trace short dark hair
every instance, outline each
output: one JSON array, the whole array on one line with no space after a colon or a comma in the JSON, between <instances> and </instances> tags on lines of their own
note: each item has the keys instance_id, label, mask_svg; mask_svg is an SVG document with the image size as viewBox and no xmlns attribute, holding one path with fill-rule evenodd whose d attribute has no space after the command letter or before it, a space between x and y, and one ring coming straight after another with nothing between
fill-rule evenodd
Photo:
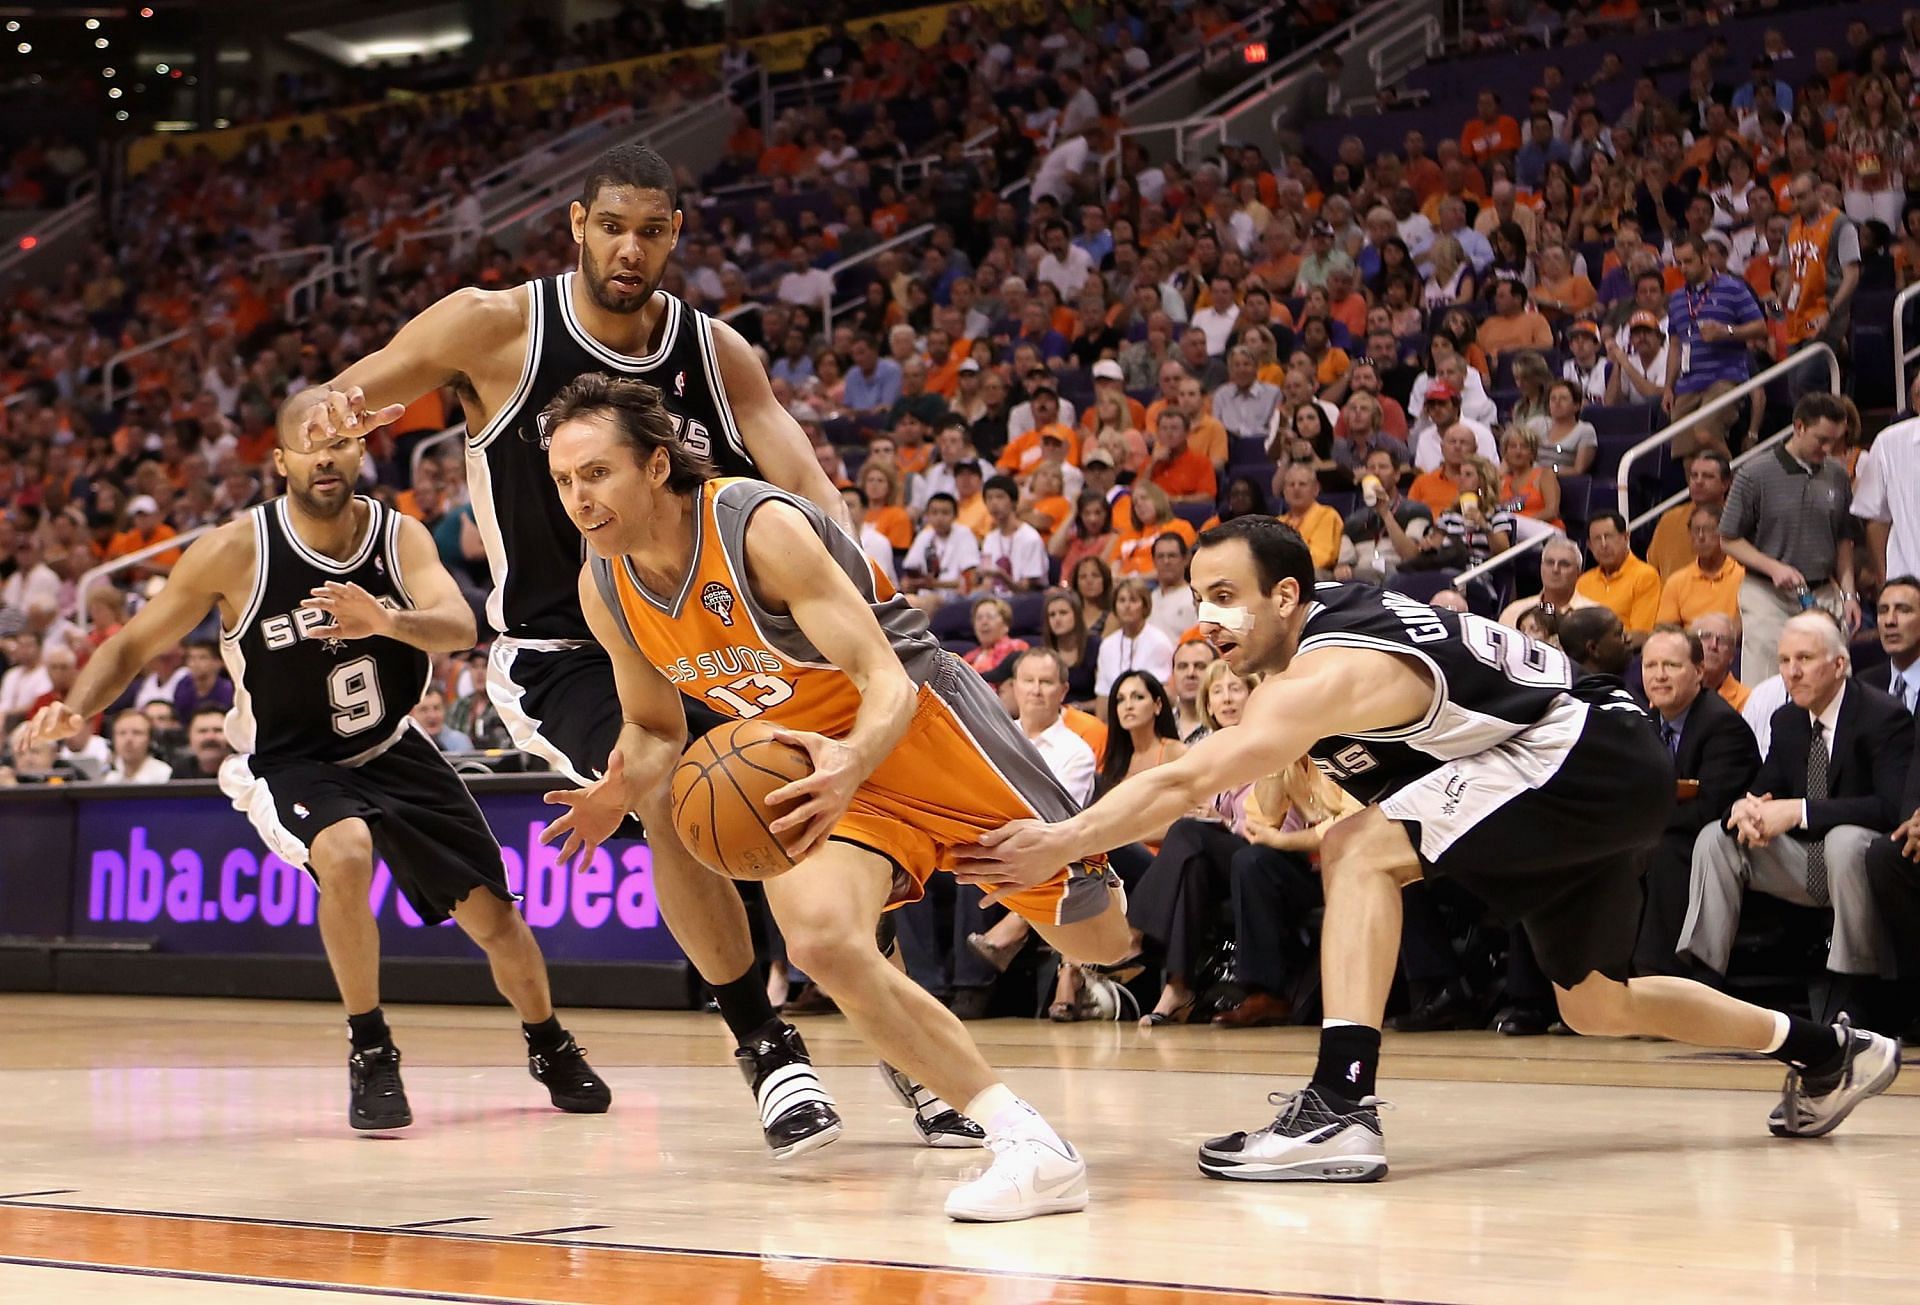
<instances>
[{"instance_id":1,"label":"short dark hair","mask_svg":"<svg viewBox=\"0 0 1920 1305\"><path fill-rule=\"evenodd\" d=\"M1688 644L1690 659L1694 665L1698 666L1704 663L1704 646L1699 636L1690 629L1680 624L1669 622L1660 622L1653 627L1651 635L1671 635L1683 638Z\"/></svg>"},{"instance_id":2,"label":"short dark hair","mask_svg":"<svg viewBox=\"0 0 1920 1305\"><path fill-rule=\"evenodd\" d=\"M995 475L984 482L982 490L983 495L997 490L1006 493L1011 500L1017 503L1019 499L1019 487L1017 482L1011 477L1004 475Z\"/></svg>"},{"instance_id":3,"label":"short dark hair","mask_svg":"<svg viewBox=\"0 0 1920 1305\"><path fill-rule=\"evenodd\" d=\"M1732 475L1731 461L1726 454L1716 449L1702 449L1690 459L1688 465L1690 470L1693 463L1704 460L1714 463L1723 479L1731 481Z\"/></svg>"},{"instance_id":4,"label":"short dark hair","mask_svg":"<svg viewBox=\"0 0 1920 1305\"><path fill-rule=\"evenodd\" d=\"M1836 422L1845 427L1848 423L1848 414L1839 397L1828 392L1816 391L1805 395L1794 405L1793 420L1797 425L1823 420Z\"/></svg>"},{"instance_id":5,"label":"short dark hair","mask_svg":"<svg viewBox=\"0 0 1920 1305\"><path fill-rule=\"evenodd\" d=\"M672 167L657 150L644 144L628 143L607 149L589 166L583 182L580 200L583 207L590 209L600 190L606 186L621 186L665 192L671 209L680 208L679 195Z\"/></svg>"},{"instance_id":6,"label":"short dark hair","mask_svg":"<svg viewBox=\"0 0 1920 1305\"><path fill-rule=\"evenodd\" d=\"M1156 537L1151 546L1150 552L1157 551L1162 543L1170 541L1176 546L1183 558L1187 556L1189 551L1184 537L1175 531L1168 530Z\"/></svg>"},{"instance_id":7,"label":"short dark hair","mask_svg":"<svg viewBox=\"0 0 1920 1305\"><path fill-rule=\"evenodd\" d=\"M1883 596L1887 589L1898 587L1908 587L1920 592L1920 578L1910 574L1904 574L1884 580L1881 585L1881 592Z\"/></svg>"},{"instance_id":8,"label":"short dark hair","mask_svg":"<svg viewBox=\"0 0 1920 1305\"><path fill-rule=\"evenodd\" d=\"M711 466L680 441L677 423L665 407L660 389L646 382L592 371L581 375L562 388L539 414L536 427L542 449L550 448L552 433L568 422L589 416L604 417L620 440L634 450L636 460L644 464L656 449L667 452L670 470L664 487L672 494L690 493L712 475Z\"/></svg>"},{"instance_id":9,"label":"short dark hair","mask_svg":"<svg viewBox=\"0 0 1920 1305\"><path fill-rule=\"evenodd\" d=\"M1200 533L1194 551L1226 545L1235 540L1244 541L1252 555L1262 592L1270 593L1282 579L1293 578L1303 596L1311 592L1315 583L1315 569L1311 552L1297 531L1274 517L1249 514L1231 519Z\"/></svg>"},{"instance_id":10,"label":"short dark hair","mask_svg":"<svg viewBox=\"0 0 1920 1305\"><path fill-rule=\"evenodd\" d=\"M1610 523L1623 535L1627 533L1626 521L1623 515L1617 511L1604 511L1591 514L1589 521L1589 533L1592 526L1604 522Z\"/></svg>"},{"instance_id":11,"label":"short dark hair","mask_svg":"<svg viewBox=\"0 0 1920 1305\"><path fill-rule=\"evenodd\" d=\"M1590 656L1595 645L1603 638L1610 627L1609 620L1617 623L1619 619L1612 609L1602 605L1569 610L1560 617L1559 636L1563 650L1577 663L1584 664Z\"/></svg>"},{"instance_id":12,"label":"short dark hair","mask_svg":"<svg viewBox=\"0 0 1920 1305\"><path fill-rule=\"evenodd\" d=\"M1704 260L1707 255L1707 240L1702 236L1690 234L1685 236L1676 242L1676 248L1690 248ZM1695 198L1706 198L1711 205L1711 198L1697 194Z\"/></svg>"},{"instance_id":13,"label":"short dark hair","mask_svg":"<svg viewBox=\"0 0 1920 1305\"><path fill-rule=\"evenodd\" d=\"M870 498L866 491L857 483L840 486L840 491L843 495L850 494L857 496L860 506L865 509L871 506Z\"/></svg>"},{"instance_id":14,"label":"short dark hair","mask_svg":"<svg viewBox=\"0 0 1920 1305\"><path fill-rule=\"evenodd\" d=\"M928 496L927 506L930 507L936 503L943 503L957 511L957 499L953 494L942 491L937 491Z\"/></svg>"},{"instance_id":15,"label":"short dark hair","mask_svg":"<svg viewBox=\"0 0 1920 1305\"><path fill-rule=\"evenodd\" d=\"M217 659L221 652L219 640L209 637L202 636L188 639L184 646L186 650L190 651L197 648L212 653Z\"/></svg>"}]
</instances>

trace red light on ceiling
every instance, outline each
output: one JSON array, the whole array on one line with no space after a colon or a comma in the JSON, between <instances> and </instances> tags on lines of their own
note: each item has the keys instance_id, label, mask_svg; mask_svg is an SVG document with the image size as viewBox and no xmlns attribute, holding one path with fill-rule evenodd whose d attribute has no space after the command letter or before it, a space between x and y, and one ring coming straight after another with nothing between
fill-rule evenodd
<instances>
[{"instance_id":1,"label":"red light on ceiling","mask_svg":"<svg viewBox=\"0 0 1920 1305\"><path fill-rule=\"evenodd\" d=\"M181 79L184 75L184 70L176 68L171 71L170 76L174 79Z\"/></svg>"},{"instance_id":2,"label":"red light on ceiling","mask_svg":"<svg viewBox=\"0 0 1920 1305\"><path fill-rule=\"evenodd\" d=\"M1243 60L1249 64L1258 64L1266 62L1269 56L1268 47L1264 42L1250 42L1243 47Z\"/></svg>"},{"instance_id":3,"label":"red light on ceiling","mask_svg":"<svg viewBox=\"0 0 1920 1305\"><path fill-rule=\"evenodd\" d=\"M21 250L25 251L29 251L37 247L38 241L38 237L34 235L27 235L20 238L18 243Z\"/></svg>"}]
</instances>

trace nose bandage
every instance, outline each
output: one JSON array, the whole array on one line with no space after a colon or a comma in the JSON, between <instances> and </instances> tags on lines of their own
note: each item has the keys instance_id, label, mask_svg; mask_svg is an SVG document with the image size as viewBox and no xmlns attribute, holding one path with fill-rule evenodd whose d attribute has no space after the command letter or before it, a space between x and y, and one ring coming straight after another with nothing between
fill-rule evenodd
<instances>
[{"instance_id":1,"label":"nose bandage","mask_svg":"<svg viewBox=\"0 0 1920 1305\"><path fill-rule=\"evenodd\" d=\"M1243 633L1250 622L1249 612L1243 607L1223 607L1204 600L1198 604L1197 612L1198 622L1205 624L1214 624L1233 633Z\"/></svg>"}]
</instances>

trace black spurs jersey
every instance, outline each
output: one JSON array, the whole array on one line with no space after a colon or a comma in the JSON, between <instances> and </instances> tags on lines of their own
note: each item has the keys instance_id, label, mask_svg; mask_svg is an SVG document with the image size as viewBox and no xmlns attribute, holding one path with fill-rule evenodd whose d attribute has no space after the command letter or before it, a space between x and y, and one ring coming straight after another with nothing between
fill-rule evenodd
<instances>
[{"instance_id":1,"label":"black spurs jersey","mask_svg":"<svg viewBox=\"0 0 1920 1305\"><path fill-rule=\"evenodd\" d=\"M570 294L576 271L531 282L528 348L519 384L505 405L467 443L468 484L477 525L484 541L493 585L486 607L490 624L500 633L532 640L591 640L576 588L585 556L583 537L570 519L551 478L535 424L539 413L565 385L584 373L600 372L647 381L661 390L666 408L679 419L682 442L712 463L717 475L759 477L732 417L720 376L711 318L662 290L655 293L665 304L658 346L643 358L619 354L593 338L575 316Z\"/></svg>"},{"instance_id":2,"label":"black spurs jersey","mask_svg":"<svg viewBox=\"0 0 1920 1305\"><path fill-rule=\"evenodd\" d=\"M358 498L370 510L366 533L351 558L337 562L306 546L294 532L284 496L250 510L257 557L253 588L233 630L222 631L221 650L235 689L226 727L230 743L241 753L353 766L377 756L399 739L429 682L428 653L399 641L380 637L344 641L326 635L327 614L303 606L313 589L328 581L351 582L397 610L412 608L398 562L400 517L372 499Z\"/></svg>"},{"instance_id":3,"label":"black spurs jersey","mask_svg":"<svg viewBox=\"0 0 1920 1305\"><path fill-rule=\"evenodd\" d=\"M1573 685L1577 669L1563 652L1482 617L1438 609L1404 595L1360 584L1320 583L1315 588L1296 653L1328 648L1366 648L1409 656L1423 663L1435 683L1432 703L1423 719L1397 729L1322 738L1309 752L1316 766L1358 800L1371 804L1451 761L1496 747L1536 724Z\"/></svg>"}]
</instances>

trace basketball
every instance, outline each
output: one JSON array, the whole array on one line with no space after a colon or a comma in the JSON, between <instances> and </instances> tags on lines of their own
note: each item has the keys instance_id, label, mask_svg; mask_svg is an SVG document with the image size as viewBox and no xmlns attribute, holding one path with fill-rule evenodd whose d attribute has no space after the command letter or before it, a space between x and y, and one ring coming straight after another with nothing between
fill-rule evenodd
<instances>
[{"instance_id":1,"label":"basketball","mask_svg":"<svg viewBox=\"0 0 1920 1305\"><path fill-rule=\"evenodd\" d=\"M672 777L671 796L674 825L683 843L696 858L715 872L737 880L770 880L792 868L792 858L768 826L781 812L769 806L766 795L812 772L810 760L803 748L774 739L775 727L760 721L730 721L692 742Z\"/></svg>"}]
</instances>

